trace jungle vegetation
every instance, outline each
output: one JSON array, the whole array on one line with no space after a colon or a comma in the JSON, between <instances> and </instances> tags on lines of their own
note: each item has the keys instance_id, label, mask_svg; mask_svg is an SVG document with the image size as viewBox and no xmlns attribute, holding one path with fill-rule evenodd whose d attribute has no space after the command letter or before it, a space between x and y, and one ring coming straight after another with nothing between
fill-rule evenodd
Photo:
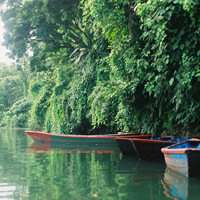
<instances>
[{"instance_id":1,"label":"jungle vegetation","mask_svg":"<svg viewBox=\"0 0 200 200\"><path fill-rule=\"evenodd\" d=\"M6 8L1 14L7 30L5 37L6 45L18 65L15 70L11 70L2 77L0 83L0 92L1 118L3 122L9 119L18 126L28 126L36 129L68 133L100 133L122 131L126 132L171 133L198 133L200 129L200 22L199 14L200 10L200 1L179 0L60 0L1 0L0 2L6 4Z\"/></svg>"}]
</instances>

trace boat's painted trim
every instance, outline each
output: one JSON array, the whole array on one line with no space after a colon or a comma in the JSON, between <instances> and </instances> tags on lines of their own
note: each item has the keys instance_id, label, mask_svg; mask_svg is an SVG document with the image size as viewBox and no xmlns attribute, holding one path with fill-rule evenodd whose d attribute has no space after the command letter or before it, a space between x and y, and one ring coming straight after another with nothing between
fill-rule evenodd
<instances>
[{"instance_id":1,"label":"boat's painted trim","mask_svg":"<svg viewBox=\"0 0 200 200\"><path fill-rule=\"evenodd\" d=\"M26 134L30 136L38 136L36 137L42 136L46 137L46 138L54 136L62 138L75 138L79 139L84 138L88 139L92 138L97 139L101 138L104 139L112 139L116 136L114 135L69 135L61 134L49 133L38 131L25 131Z\"/></svg>"},{"instance_id":2,"label":"boat's painted trim","mask_svg":"<svg viewBox=\"0 0 200 200\"><path fill-rule=\"evenodd\" d=\"M162 140L153 139L149 139L135 138L131 138L129 139L133 141L133 142L148 143L159 143L163 144L161 143L167 144L165 143L172 144L173 142L169 140L170 141L166 140L164 140L160 139Z\"/></svg>"},{"instance_id":3,"label":"boat's painted trim","mask_svg":"<svg viewBox=\"0 0 200 200\"><path fill-rule=\"evenodd\" d=\"M148 134L146 135L138 135L124 136L115 136L114 138L117 142L118 140L121 141L127 140L125 141L129 140L129 141L133 139L133 138L138 139L146 139L152 137L152 135Z\"/></svg>"},{"instance_id":4,"label":"boat's painted trim","mask_svg":"<svg viewBox=\"0 0 200 200\"><path fill-rule=\"evenodd\" d=\"M174 149L162 148L161 151L165 154L187 154L193 151L194 152L200 152L200 149L192 148L180 148Z\"/></svg>"},{"instance_id":5,"label":"boat's painted trim","mask_svg":"<svg viewBox=\"0 0 200 200\"><path fill-rule=\"evenodd\" d=\"M200 143L200 140L198 139L189 139L189 140L179 143L174 144L167 147L162 148L161 150L163 154L187 154L191 152L200 152L200 148L184 147L176 148L184 144L188 144L186 143L191 142Z\"/></svg>"}]
</instances>

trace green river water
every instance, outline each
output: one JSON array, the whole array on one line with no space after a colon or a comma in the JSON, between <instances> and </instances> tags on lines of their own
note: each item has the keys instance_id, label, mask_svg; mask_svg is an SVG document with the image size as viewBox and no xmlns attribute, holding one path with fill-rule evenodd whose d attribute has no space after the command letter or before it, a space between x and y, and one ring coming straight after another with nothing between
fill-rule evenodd
<instances>
[{"instance_id":1,"label":"green river water","mask_svg":"<svg viewBox=\"0 0 200 200\"><path fill-rule=\"evenodd\" d=\"M113 147L77 148L67 148L51 147L48 145L42 145L34 144L32 140L24 135L24 130L0 130L0 200L23 200L27 199L34 200L154 200L177 199L183 200L188 199L200 200L200 179L188 179L169 170L165 169L165 165L161 163L147 162L142 161L134 157L123 157L117 148Z\"/></svg>"}]
</instances>

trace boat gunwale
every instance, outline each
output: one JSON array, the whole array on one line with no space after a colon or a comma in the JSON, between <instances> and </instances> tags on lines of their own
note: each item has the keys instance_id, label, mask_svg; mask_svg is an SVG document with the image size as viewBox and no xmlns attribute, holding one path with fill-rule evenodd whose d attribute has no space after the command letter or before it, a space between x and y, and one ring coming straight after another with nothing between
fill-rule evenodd
<instances>
[{"instance_id":1,"label":"boat gunwale","mask_svg":"<svg viewBox=\"0 0 200 200\"><path fill-rule=\"evenodd\" d=\"M175 148L173 147L179 146L186 143L191 142L199 142L200 144L200 140L198 139L189 139L191 140L183 141L184 142L174 144L167 147L162 148L161 150L163 154L187 154L193 152L200 152L200 149L199 148L185 147Z\"/></svg>"},{"instance_id":2,"label":"boat gunwale","mask_svg":"<svg viewBox=\"0 0 200 200\"><path fill-rule=\"evenodd\" d=\"M180 148L174 149L162 148L161 151L165 154L187 154L193 152L200 152L200 149L192 148Z\"/></svg>"},{"instance_id":3,"label":"boat gunwale","mask_svg":"<svg viewBox=\"0 0 200 200\"><path fill-rule=\"evenodd\" d=\"M99 138L102 139L100 138L105 139L103 138L108 139L113 139L117 136L113 134L111 135L73 135L75 134L67 135L63 134L59 133L60 134L52 133L45 132L39 131L25 131L26 134L31 136L32 135L39 136L37 135L47 136L51 136L49 137L53 136L65 138L84 138L88 139L92 138L90 139L94 138L94 139L96 138L97 139Z\"/></svg>"},{"instance_id":4,"label":"boat gunwale","mask_svg":"<svg viewBox=\"0 0 200 200\"><path fill-rule=\"evenodd\" d=\"M121 140L132 141L133 137L135 139L143 139L143 136L145 140L147 136L148 137L151 137L151 135L138 135L124 136L122 136L118 135L113 138L117 141Z\"/></svg>"},{"instance_id":5,"label":"boat gunwale","mask_svg":"<svg viewBox=\"0 0 200 200\"><path fill-rule=\"evenodd\" d=\"M138 143L136 142L144 143L166 143L173 144L174 142L169 140L155 139L150 139L136 138L130 138L129 140L133 142L134 142Z\"/></svg>"}]
</instances>

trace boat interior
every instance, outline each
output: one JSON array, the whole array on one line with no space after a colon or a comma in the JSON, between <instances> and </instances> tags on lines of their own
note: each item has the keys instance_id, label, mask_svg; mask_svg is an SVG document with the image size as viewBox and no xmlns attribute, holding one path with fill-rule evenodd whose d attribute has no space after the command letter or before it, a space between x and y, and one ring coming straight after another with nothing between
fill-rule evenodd
<instances>
[{"instance_id":1,"label":"boat interior","mask_svg":"<svg viewBox=\"0 0 200 200\"><path fill-rule=\"evenodd\" d=\"M185 142L179 144L173 145L170 147L169 148L169 149L184 148L195 148L200 150L200 140L189 140Z\"/></svg>"}]
</instances>

